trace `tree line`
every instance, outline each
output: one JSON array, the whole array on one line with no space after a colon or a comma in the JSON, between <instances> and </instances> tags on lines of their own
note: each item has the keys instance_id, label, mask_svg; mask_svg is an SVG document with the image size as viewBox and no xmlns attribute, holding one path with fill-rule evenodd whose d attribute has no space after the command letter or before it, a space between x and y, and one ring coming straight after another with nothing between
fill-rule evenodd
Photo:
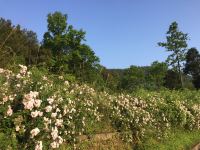
<instances>
[{"instance_id":1,"label":"tree line","mask_svg":"<svg viewBox=\"0 0 200 150\"><path fill-rule=\"evenodd\" d=\"M150 90L157 90L162 88L177 89L185 88L194 89L200 89L200 56L199 51L195 48L188 48L187 41L189 35L179 31L178 24L177 22L173 22L170 26L166 34L166 42L159 42L158 45L165 48L170 54L165 62L161 62L155 61L149 66L142 67L133 65L126 69L108 69L100 64L100 59L95 54L91 47L84 43L86 32L81 29L80 30L74 29L74 27L68 23L68 16L59 12L49 13L47 17L47 31L44 33L42 42L38 42L36 33L20 27L20 25L14 26L10 20L0 18L0 67L8 68L17 64L24 64L28 66L34 66L40 69L44 69L51 73L71 77L69 80L75 79L81 82L85 82L100 88L106 88L115 91L133 91L142 88Z\"/></svg>"}]
</instances>

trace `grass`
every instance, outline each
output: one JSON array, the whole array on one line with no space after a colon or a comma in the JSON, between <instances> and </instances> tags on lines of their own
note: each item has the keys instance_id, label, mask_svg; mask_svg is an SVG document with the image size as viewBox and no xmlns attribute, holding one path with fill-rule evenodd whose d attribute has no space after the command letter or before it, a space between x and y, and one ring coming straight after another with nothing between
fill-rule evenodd
<instances>
[{"instance_id":1,"label":"grass","mask_svg":"<svg viewBox=\"0 0 200 150\"><path fill-rule=\"evenodd\" d=\"M131 146L130 145L125 143L121 140L119 136L116 136L112 138L107 140L86 140L81 142L77 144L76 145L76 149L83 150L132 150ZM66 144L67 145L63 145L58 149L61 150L74 150L73 146L70 146Z\"/></svg>"},{"instance_id":2,"label":"grass","mask_svg":"<svg viewBox=\"0 0 200 150\"><path fill-rule=\"evenodd\" d=\"M85 141L79 144L78 147L79 149L84 150L131 150L131 146L130 145L123 142L120 138L120 137L115 136L117 137L113 137L112 139L99 141Z\"/></svg>"},{"instance_id":3,"label":"grass","mask_svg":"<svg viewBox=\"0 0 200 150\"><path fill-rule=\"evenodd\" d=\"M146 142L142 144L142 148L140 149L151 150L190 150L193 146L199 142L200 142L200 131L189 131L177 130L175 131L170 131L170 132L169 136L161 141L155 140L155 138L149 138Z\"/></svg>"},{"instance_id":4,"label":"grass","mask_svg":"<svg viewBox=\"0 0 200 150\"><path fill-rule=\"evenodd\" d=\"M150 137L144 142L142 144L141 142L139 147L133 150L191 150L191 148L199 142L200 142L200 131L196 130L197 131L187 131L179 130L169 131L169 135L167 138L160 140L156 140L155 137ZM76 145L78 149L85 150L128 150L132 150L131 146L130 145L123 142L120 138L120 137L117 136L113 138L112 139L100 141L96 141L88 140L80 142L78 145ZM59 150L63 150L67 148L65 147L64 147ZM67 149L69 150L73 149L71 148Z\"/></svg>"}]
</instances>

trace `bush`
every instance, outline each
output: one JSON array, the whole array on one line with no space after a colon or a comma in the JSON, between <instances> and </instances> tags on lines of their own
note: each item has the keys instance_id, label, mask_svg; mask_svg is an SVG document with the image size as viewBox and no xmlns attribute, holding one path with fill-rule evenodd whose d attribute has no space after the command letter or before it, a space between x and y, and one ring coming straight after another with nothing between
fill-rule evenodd
<instances>
[{"instance_id":1,"label":"bush","mask_svg":"<svg viewBox=\"0 0 200 150\"><path fill-rule=\"evenodd\" d=\"M48 74L48 71L31 68L29 72L26 66L20 65L20 67L13 72L5 69L0 69L0 139L1 143L5 143L1 149L5 149L9 148L16 149L33 149L37 150L58 148L64 144L67 147L76 145L78 136L84 134L91 134L96 132L95 128L97 129L101 127L101 120L105 119L108 127L111 124L113 128L121 134L123 140L132 144L137 148L149 137L154 137L159 140L168 136L169 130L178 128L184 130L195 130L200 128L200 95L198 91L191 91L187 90L179 91L170 91L165 89L158 92L151 92L143 90L139 90L131 95L125 94L110 94L105 91L101 92L97 91L85 84L77 84L74 80L68 81L66 76L59 76ZM12 139L10 141L5 139Z\"/></svg>"},{"instance_id":2,"label":"bush","mask_svg":"<svg viewBox=\"0 0 200 150\"><path fill-rule=\"evenodd\" d=\"M1 82L0 92L1 91L0 97L3 101L0 101L0 127L5 133L11 137L13 132L18 142L18 148L33 149L42 149L42 147L48 148L58 148L63 142L72 143L76 142L76 136L86 133L85 129L89 122L95 122L99 120L101 116L98 112L97 102L91 99L91 95L95 96L94 90L86 85L79 86L75 83L70 83L61 76L57 77L53 76L47 76L44 71L43 73L36 69L32 69L32 71L27 71L27 67L20 65L20 69L18 73L15 73L11 71L2 69L0 70Z\"/></svg>"}]
</instances>

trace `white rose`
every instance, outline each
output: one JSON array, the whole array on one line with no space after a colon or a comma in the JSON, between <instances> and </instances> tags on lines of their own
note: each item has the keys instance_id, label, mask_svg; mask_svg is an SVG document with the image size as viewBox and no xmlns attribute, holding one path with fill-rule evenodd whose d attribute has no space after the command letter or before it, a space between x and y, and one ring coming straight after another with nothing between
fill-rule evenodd
<instances>
[{"instance_id":1,"label":"white rose","mask_svg":"<svg viewBox=\"0 0 200 150\"><path fill-rule=\"evenodd\" d=\"M18 126L16 126L16 131L17 133L20 129L20 127Z\"/></svg>"},{"instance_id":2,"label":"white rose","mask_svg":"<svg viewBox=\"0 0 200 150\"><path fill-rule=\"evenodd\" d=\"M40 131L38 128L34 128L36 129L32 129L30 133L31 133L31 138L35 137Z\"/></svg>"},{"instance_id":3,"label":"white rose","mask_svg":"<svg viewBox=\"0 0 200 150\"><path fill-rule=\"evenodd\" d=\"M13 111L10 105L9 104L7 112L7 116L11 116L13 113Z\"/></svg>"},{"instance_id":4,"label":"white rose","mask_svg":"<svg viewBox=\"0 0 200 150\"><path fill-rule=\"evenodd\" d=\"M35 112L31 112L31 116L34 118L36 118L38 116L38 112L36 110Z\"/></svg>"},{"instance_id":5,"label":"white rose","mask_svg":"<svg viewBox=\"0 0 200 150\"><path fill-rule=\"evenodd\" d=\"M53 98L49 98L46 100L50 103L48 104L52 104L54 101L54 99Z\"/></svg>"},{"instance_id":6,"label":"white rose","mask_svg":"<svg viewBox=\"0 0 200 150\"><path fill-rule=\"evenodd\" d=\"M58 148L59 148L59 144L58 143L54 141L55 142L53 142L50 144L52 148L55 148L53 149Z\"/></svg>"},{"instance_id":7,"label":"white rose","mask_svg":"<svg viewBox=\"0 0 200 150\"><path fill-rule=\"evenodd\" d=\"M57 127L53 128L52 129L51 135L54 141L55 140L58 138L58 131Z\"/></svg>"},{"instance_id":8,"label":"white rose","mask_svg":"<svg viewBox=\"0 0 200 150\"><path fill-rule=\"evenodd\" d=\"M37 143L35 147L35 150L42 150L43 147L42 142L43 141L37 141Z\"/></svg>"},{"instance_id":9,"label":"white rose","mask_svg":"<svg viewBox=\"0 0 200 150\"><path fill-rule=\"evenodd\" d=\"M56 118L57 114L58 113L52 113L51 116L52 118Z\"/></svg>"},{"instance_id":10,"label":"white rose","mask_svg":"<svg viewBox=\"0 0 200 150\"><path fill-rule=\"evenodd\" d=\"M39 107L40 107L42 101L38 99L37 98L34 102L34 106L38 108Z\"/></svg>"},{"instance_id":11,"label":"white rose","mask_svg":"<svg viewBox=\"0 0 200 150\"><path fill-rule=\"evenodd\" d=\"M51 112L52 110L52 106L48 105L50 106L45 107L46 112Z\"/></svg>"}]
</instances>

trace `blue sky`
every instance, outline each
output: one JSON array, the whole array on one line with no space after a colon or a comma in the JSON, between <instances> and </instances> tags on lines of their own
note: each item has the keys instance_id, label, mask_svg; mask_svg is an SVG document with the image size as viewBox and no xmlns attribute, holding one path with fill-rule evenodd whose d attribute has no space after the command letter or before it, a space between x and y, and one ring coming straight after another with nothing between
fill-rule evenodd
<instances>
[{"instance_id":1,"label":"blue sky","mask_svg":"<svg viewBox=\"0 0 200 150\"><path fill-rule=\"evenodd\" d=\"M40 41L42 40L43 34L47 29L46 17L49 12L60 11L69 15L68 23L73 25L77 29L81 29L81 28L87 32L86 37L87 41L85 42L95 51L96 55L100 57L101 61L101 64L109 68L125 68L131 65L141 65L139 66L150 65L154 60L164 61L167 57L168 54L165 49L157 46L157 42L165 41L165 34L171 22L176 21L178 22L180 30L190 35L190 41L188 41L189 47L195 47L200 49L200 0L54 0L0 0L0 17L12 20L13 24L19 24L23 27L32 30L36 32Z\"/></svg>"}]
</instances>

